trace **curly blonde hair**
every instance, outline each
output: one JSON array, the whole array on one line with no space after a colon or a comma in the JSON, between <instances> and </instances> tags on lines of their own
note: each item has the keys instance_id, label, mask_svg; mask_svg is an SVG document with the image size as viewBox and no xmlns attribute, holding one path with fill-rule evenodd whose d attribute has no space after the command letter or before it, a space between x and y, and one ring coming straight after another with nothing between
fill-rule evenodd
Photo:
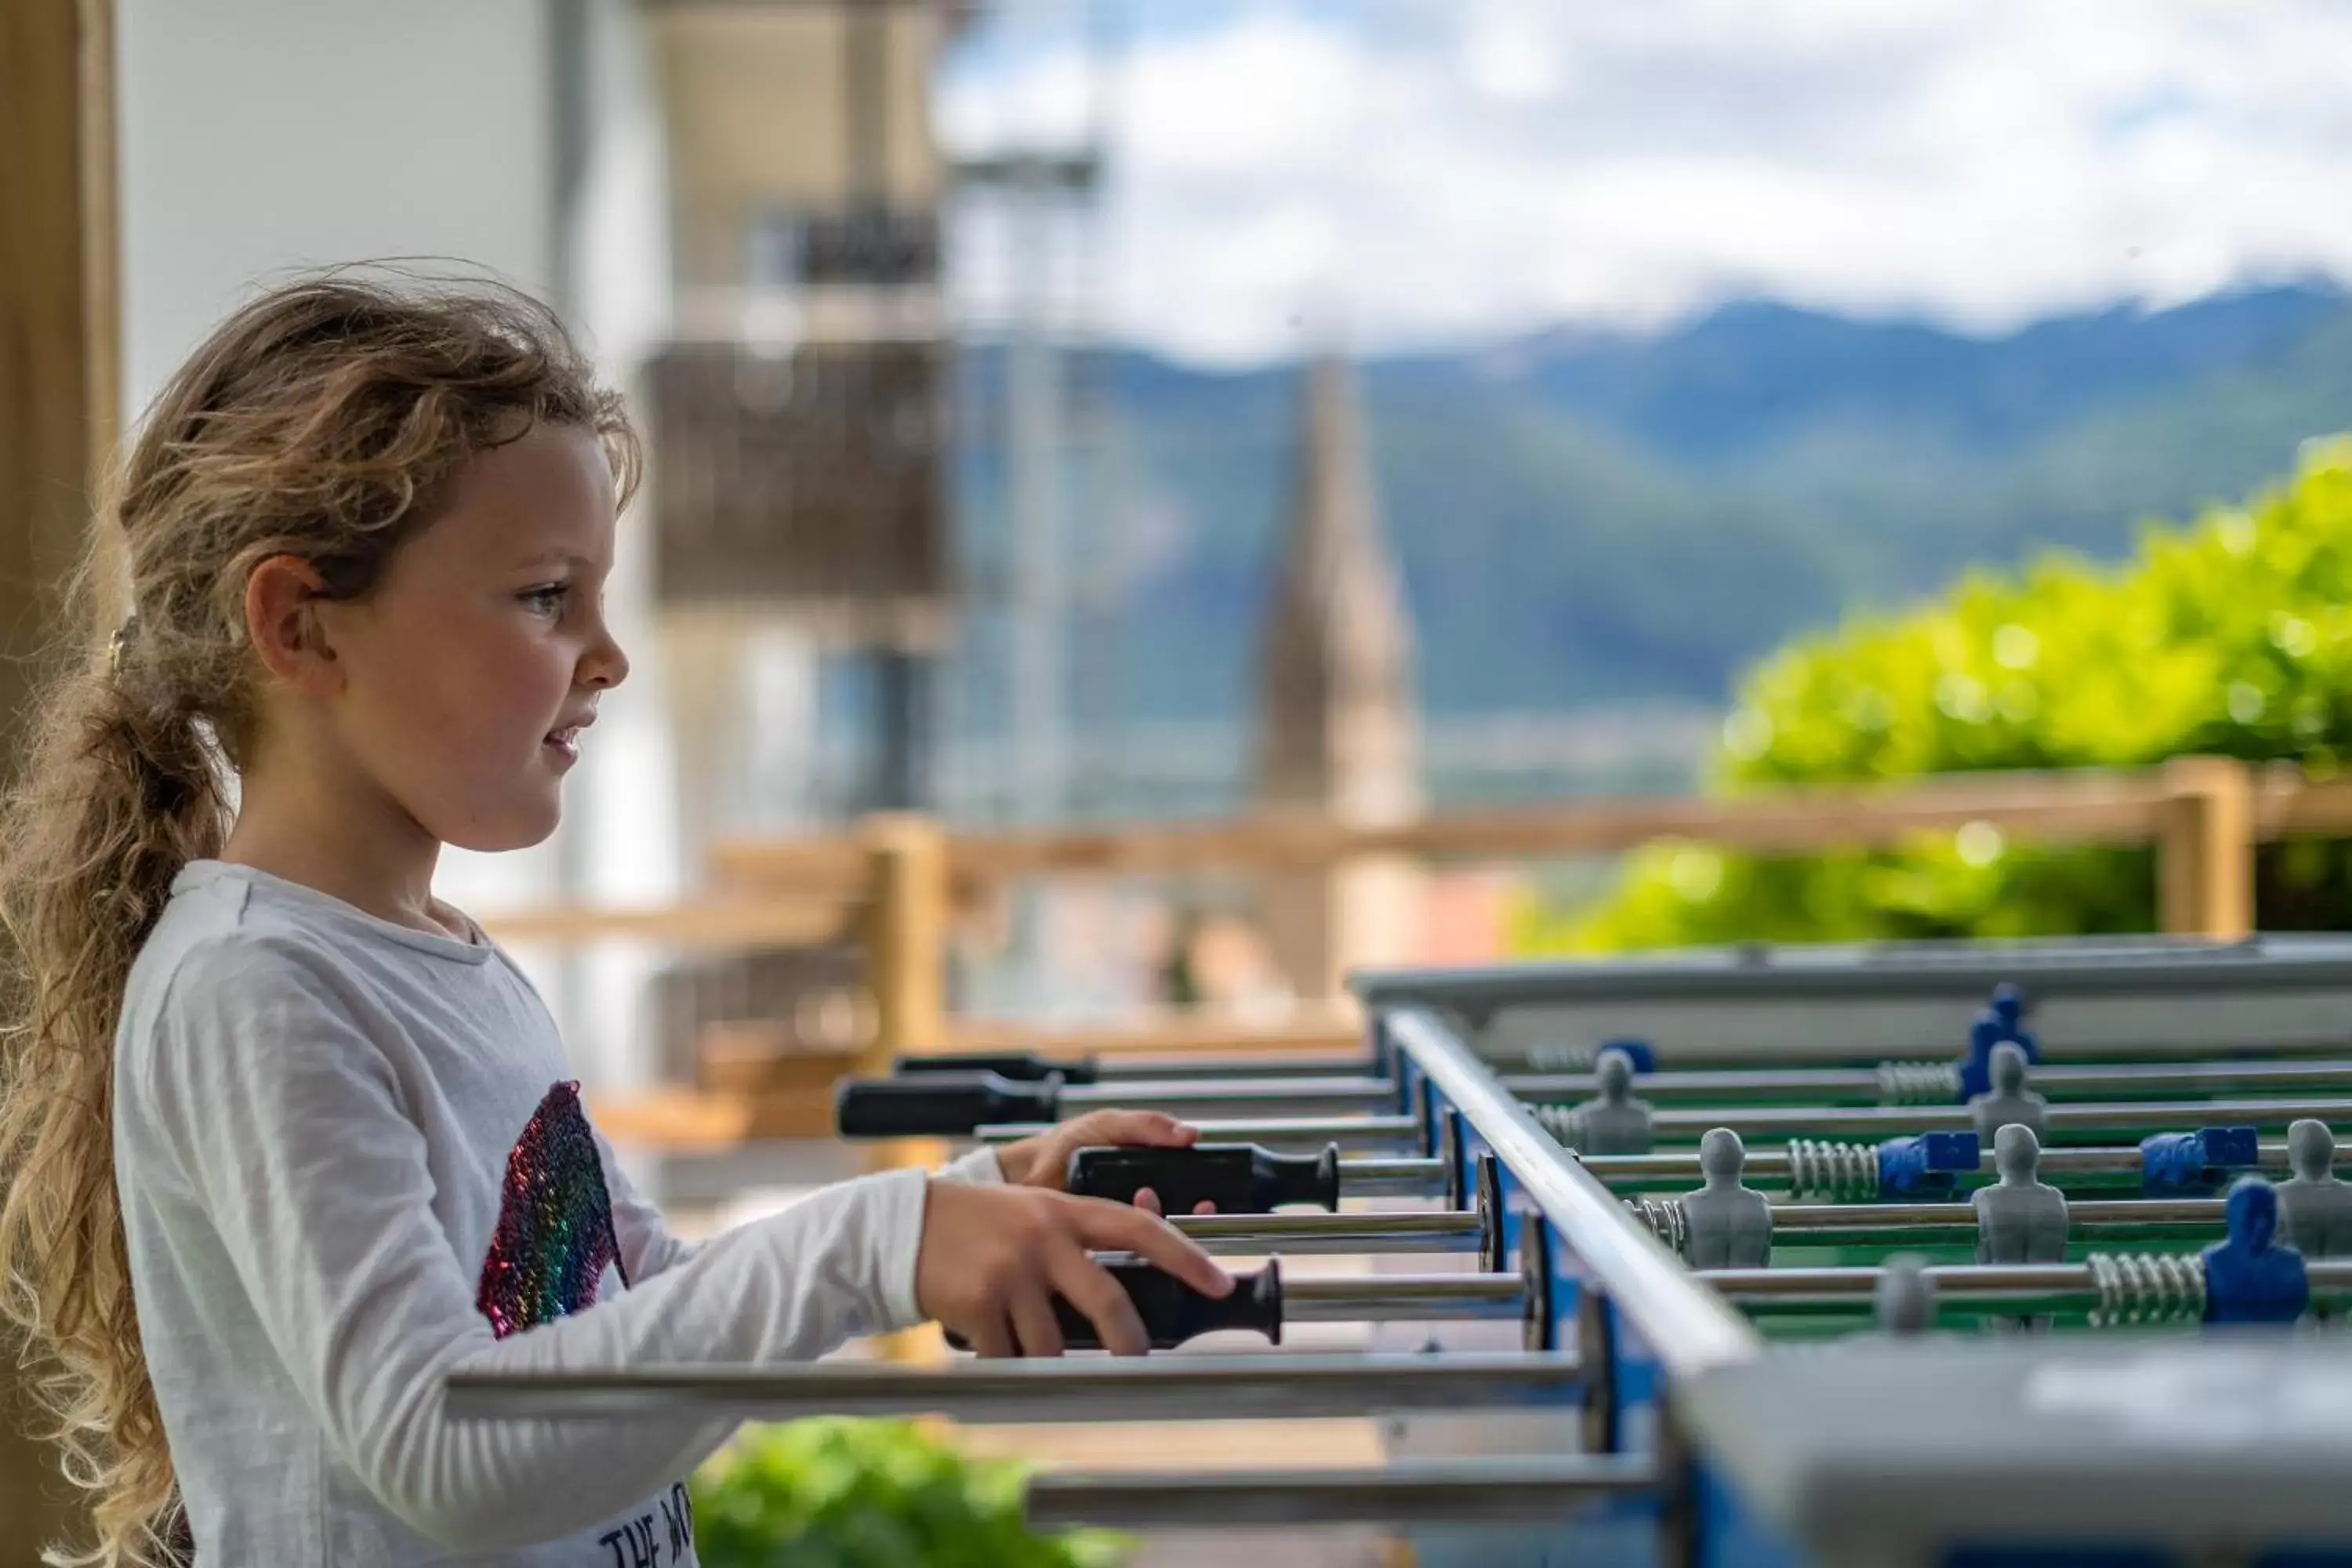
<instances>
[{"instance_id":1,"label":"curly blonde hair","mask_svg":"<svg viewBox=\"0 0 2352 1568\"><path fill-rule=\"evenodd\" d=\"M62 1448L65 1474L90 1503L95 1540L54 1550L53 1563L131 1568L171 1563L187 1549L173 1466L142 1351L115 1178L111 1124L113 1047L128 972L185 863L219 853L232 820L235 772L254 741L257 663L250 657L243 605L254 567L281 554L306 560L339 598L368 594L397 547L426 522L467 460L542 423L583 428L601 439L625 501L639 471L638 444L621 406L548 307L503 287L341 269L270 290L235 313L189 359L155 400L102 498L128 548L131 634L56 649L21 770L0 809L0 916L10 940L0 958L0 1313L24 1338L31 1390ZM74 583L72 627L96 625L103 514Z\"/></svg>"}]
</instances>

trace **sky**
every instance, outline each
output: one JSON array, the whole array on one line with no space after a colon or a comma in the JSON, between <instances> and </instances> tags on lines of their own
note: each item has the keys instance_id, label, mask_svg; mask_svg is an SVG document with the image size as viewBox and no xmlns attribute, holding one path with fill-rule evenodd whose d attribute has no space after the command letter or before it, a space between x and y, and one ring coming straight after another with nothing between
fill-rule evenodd
<instances>
[{"instance_id":1,"label":"sky","mask_svg":"<svg viewBox=\"0 0 2352 1568\"><path fill-rule=\"evenodd\" d=\"M1127 17L1114 68L1093 67L1076 0L1001 0L945 62L936 100L941 138L958 153L1072 144L1100 100L1110 177L1082 251L1063 223L1043 264L985 210L960 218L961 296L973 314L1002 310L1016 278L1048 277L1114 335L1192 363L1239 365L1285 358L1338 335L1362 353L1456 347L1567 325L1657 328L1734 298L1769 298L1862 316L1922 318L1979 333L2126 300L2161 306L2236 285L2352 274L2352 5L2337 0L1103 0Z\"/></svg>"}]
</instances>

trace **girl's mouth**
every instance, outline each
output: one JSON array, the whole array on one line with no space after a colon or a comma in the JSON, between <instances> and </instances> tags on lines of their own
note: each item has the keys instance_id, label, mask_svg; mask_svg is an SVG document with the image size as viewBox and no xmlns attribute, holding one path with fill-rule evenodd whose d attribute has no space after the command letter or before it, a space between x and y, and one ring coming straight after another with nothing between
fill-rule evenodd
<instances>
[{"instance_id":1,"label":"girl's mouth","mask_svg":"<svg viewBox=\"0 0 2352 1568\"><path fill-rule=\"evenodd\" d=\"M578 760L580 727L572 727L553 731L545 737L543 745L559 754L567 765Z\"/></svg>"}]
</instances>

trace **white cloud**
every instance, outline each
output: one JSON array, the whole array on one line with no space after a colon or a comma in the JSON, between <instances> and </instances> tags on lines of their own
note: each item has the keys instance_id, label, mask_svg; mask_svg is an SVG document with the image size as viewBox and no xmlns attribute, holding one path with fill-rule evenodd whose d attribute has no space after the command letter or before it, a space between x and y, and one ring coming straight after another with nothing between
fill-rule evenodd
<instances>
[{"instance_id":1,"label":"white cloud","mask_svg":"<svg viewBox=\"0 0 2352 1568\"><path fill-rule=\"evenodd\" d=\"M2242 280L2317 271L2352 280L2352 8L2323 0L1252 0L1204 25L1141 33L1131 47L1111 119L1112 184L1096 224L1111 328L1184 358L1236 363L1287 354L1336 318L1367 348L1475 340L1577 320L1660 321L1745 292L1878 313L1917 313L1983 330L2124 298L2165 302ZM1085 119L1087 76L1071 45L1033 36L1022 50L992 54L984 36L943 80L940 120L950 145L968 151L1073 134ZM1010 263L981 258L971 276L1002 285ZM1135 0L1150 23L1192 0Z\"/></svg>"}]
</instances>

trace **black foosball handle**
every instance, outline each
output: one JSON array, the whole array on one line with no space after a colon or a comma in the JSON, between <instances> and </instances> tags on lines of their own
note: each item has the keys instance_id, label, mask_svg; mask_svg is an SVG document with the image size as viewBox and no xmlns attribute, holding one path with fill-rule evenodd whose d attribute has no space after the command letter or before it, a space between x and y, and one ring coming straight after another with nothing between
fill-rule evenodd
<instances>
[{"instance_id":1,"label":"black foosball handle","mask_svg":"<svg viewBox=\"0 0 2352 1568\"><path fill-rule=\"evenodd\" d=\"M991 1072L938 1073L898 1078L844 1079L835 1091L835 1123L838 1135L846 1138L968 1136L981 1127L1005 1122L1051 1121L1057 1117L1058 1083L1021 1083Z\"/></svg>"},{"instance_id":2,"label":"black foosball handle","mask_svg":"<svg viewBox=\"0 0 2352 1568\"><path fill-rule=\"evenodd\" d=\"M993 1072L1012 1081L1039 1082L1056 1078L1068 1084L1093 1084L1098 1081L1098 1063L1093 1056L1055 1059L1034 1053L997 1052L986 1053L902 1054L892 1058L891 1070L894 1075L919 1075L939 1073Z\"/></svg>"},{"instance_id":3,"label":"black foosball handle","mask_svg":"<svg viewBox=\"0 0 2352 1568\"><path fill-rule=\"evenodd\" d=\"M1135 1303L1153 1350L1170 1350L1201 1334L1225 1330L1245 1330L1261 1333L1272 1343L1280 1344L1284 1319L1278 1260L1271 1259L1258 1272L1235 1275L1233 1291L1224 1298L1210 1298L1155 1266L1138 1258L1104 1259L1102 1264ZM1068 1350L1100 1350L1102 1341L1093 1322L1058 1295L1052 1302ZM950 1348L971 1350L970 1341L952 1330L944 1336Z\"/></svg>"},{"instance_id":4,"label":"black foosball handle","mask_svg":"<svg viewBox=\"0 0 2352 1568\"><path fill-rule=\"evenodd\" d=\"M1192 1214L1205 1201L1220 1215L1263 1214L1289 1204L1307 1204L1336 1211L1339 1196L1339 1150L1336 1142L1318 1153L1285 1157L1256 1144L1205 1144L1188 1148L1091 1147L1074 1152L1066 1174L1066 1188L1073 1194L1129 1204L1146 1187L1153 1192L1164 1215Z\"/></svg>"}]
</instances>

